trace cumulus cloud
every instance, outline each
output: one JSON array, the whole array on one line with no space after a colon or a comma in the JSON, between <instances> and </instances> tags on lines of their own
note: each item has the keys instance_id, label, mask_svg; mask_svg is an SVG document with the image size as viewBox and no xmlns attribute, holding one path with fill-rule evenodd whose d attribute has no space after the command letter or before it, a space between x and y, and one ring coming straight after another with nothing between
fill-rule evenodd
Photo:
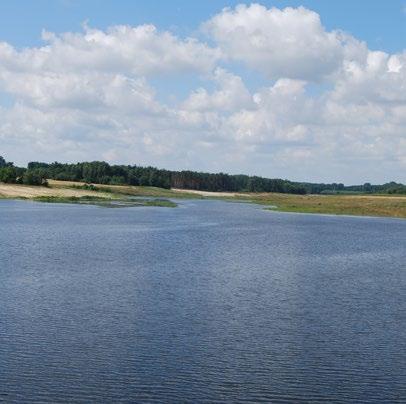
<instances>
[{"instance_id":1,"label":"cumulus cloud","mask_svg":"<svg viewBox=\"0 0 406 404\"><path fill-rule=\"evenodd\" d=\"M221 68L217 68L214 73L212 78L215 82L218 88L217 90L210 94L205 88L200 88L194 91L183 104L184 109L193 111L212 110L221 110L228 111L246 107L253 103L252 97L245 85L240 77Z\"/></svg>"},{"instance_id":2,"label":"cumulus cloud","mask_svg":"<svg viewBox=\"0 0 406 404\"><path fill-rule=\"evenodd\" d=\"M223 10L202 25L211 39L210 45L194 38L182 38L150 25L110 27L106 31L85 27L83 32L58 35L44 31L44 46L19 49L0 41L0 154L21 163L34 159L51 160L70 160L105 159L112 162L151 164L169 168L240 172L301 180L360 182L367 181L406 180L406 53L391 54L368 49L367 44L343 32L325 30L318 14L303 7L279 9L253 4ZM161 97L163 83L170 80L193 89L184 97ZM250 77L262 74L261 85L254 86ZM14 101L1 106L2 93Z\"/></svg>"},{"instance_id":3,"label":"cumulus cloud","mask_svg":"<svg viewBox=\"0 0 406 404\"><path fill-rule=\"evenodd\" d=\"M406 53L392 55L379 51L369 51L363 60L359 61L351 60L345 60L343 72L337 79L335 84L336 88L334 97L351 102L368 102L386 103L397 102L402 103L406 102Z\"/></svg>"},{"instance_id":4,"label":"cumulus cloud","mask_svg":"<svg viewBox=\"0 0 406 404\"><path fill-rule=\"evenodd\" d=\"M327 32L322 25L318 14L303 7L282 9L274 8L268 9L264 6L257 4L249 5L239 5L234 9L226 8L203 25L203 29L219 44L225 55L231 59L239 61L262 72L270 78L286 77L296 79L312 79L317 80L335 71L343 56L343 40L338 32Z\"/></svg>"},{"instance_id":5,"label":"cumulus cloud","mask_svg":"<svg viewBox=\"0 0 406 404\"><path fill-rule=\"evenodd\" d=\"M0 42L0 66L15 71L28 71L43 74L51 72L74 72L83 73L96 70L100 72L111 73L134 74L142 76L146 76L163 73L181 73L187 71L203 73L210 72L220 56L220 51L196 40L191 38L181 39L166 31L160 32L154 25L142 25L137 27L123 26L116 26L109 28L106 32L85 26L85 31L81 33L69 33L58 35L44 31L42 35L47 44L39 48L28 48L18 52L9 44Z\"/></svg>"}]
</instances>

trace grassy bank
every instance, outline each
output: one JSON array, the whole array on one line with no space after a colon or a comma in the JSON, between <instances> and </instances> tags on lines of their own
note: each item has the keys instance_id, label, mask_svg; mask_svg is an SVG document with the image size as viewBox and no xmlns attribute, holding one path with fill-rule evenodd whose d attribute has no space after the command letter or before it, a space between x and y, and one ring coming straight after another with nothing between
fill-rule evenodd
<instances>
[{"instance_id":1,"label":"grassy bank","mask_svg":"<svg viewBox=\"0 0 406 404\"><path fill-rule=\"evenodd\" d=\"M367 216L388 217L406 218L406 196L368 195L300 195L278 194L262 194L253 197L251 201L268 206L272 206L268 209L279 211L287 212L310 213Z\"/></svg>"},{"instance_id":2,"label":"grassy bank","mask_svg":"<svg viewBox=\"0 0 406 404\"><path fill-rule=\"evenodd\" d=\"M163 192L147 190L143 193L139 191L132 193L119 189L101 188L104 186L90 186L85 184L75 183L65 183L61 181L50 181L49 187L37 186L28 186L13 184L4 184L0 183L0 198L15 199L23 199L46 203L61 203L88 204L106 207L121 207L144 206L177 207L176 203L164 198Z\"/></svg>"},{"instance_id":3,"label":"grassy bank","mask_svg":"<svg viewBox=\"0 0 406 404\"><path fill-rule=\"evenodd\" d=\"M82 182L75 182L65 181L49 180L49 187L56 190L65 189L70 189L80 191L92 191L103 194L112 195L119 197L125 196L128 197L140 197L163 198L201 199L202 196L192 192L181 192L174 190L154 187L146 186L111 185L95 184L86 184Z\"/></svg>"},{"instance_id":4,"label":"grassy bank","mask_svg":"<svg viewBox=\"0 0 406 404\"><path fill-rule=\"evenodd\" d=\"M406 196L378 195L304 195L269 193L223 193L165 189L152 187L88 184L76 182L58 181L51 180L48 187L38 187L18 185L0 184L0 198L20 198L43 202L62 203L79 203L92 204L109 207L142 206L158 206L173 207L177 204L165 198L178 199L192 199L213 198L225 200L249 202L263 205L267 209L285 212L312 213L346 215L374 216L406 218Z\"/></svg>"},{"instance_id":5,"label":"grassy bank","mask_svg":"<svg viewBox=\"0 0 406 404\"><path fill-rule=\"evenodd\" d=\"M366 216L389 217L406 218L406 196L398 195L347 194L333 195L303 195L272 193L220 193L201 191L189 191L207 198L219 198L234 201L250 202L263 205L267 209L276 211L287 212L322 214L349 215ZM188 192L179 189L178 192Z\"/></svg>"}]
</instances>

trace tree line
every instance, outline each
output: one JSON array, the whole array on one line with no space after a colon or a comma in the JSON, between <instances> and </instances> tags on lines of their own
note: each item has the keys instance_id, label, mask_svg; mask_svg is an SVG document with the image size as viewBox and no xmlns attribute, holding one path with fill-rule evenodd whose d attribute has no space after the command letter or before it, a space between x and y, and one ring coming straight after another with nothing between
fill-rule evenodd
<instances>
[{"instance_id":1,"label":"tree line","mask_svg":"<svg viewBox=\"0 0 406 404\"><path fill-rule=\"evenodd\" d=\"M284 179L270 179L257 176L239 175L233 175L222 173L210 173L190 171L173 171L155 168L132 165L111 165L102 161L85 162L72 164L58 163L30 162L26 168L17 167L0 156L0 182L36 185L47 185L47 179L113 185L124 185L151 186L169 189L176 188L209 191L238 192L273 192L299 194L344 193L406 193L406 186L393 182L382 185L372 185L368 183L356 186L345 186L341 183L323 184L294 182Z\"/></svg>"},{"instance_id":2,"label":"tree line","mask_svg":"<svg viewBox=\"0 0 406 404\"><path fill-rule=\"evenodd\" d=\"M39 170L35 169L31 170L25 168L17 167L12 163L7 161L0 155L0 182L7 183L12 183L29 185L48 186L46 174L43 170Z\"/></svg>"},{"instance_id":3,"label":"tree line","mask_svg":"<svg viewBox=\"0 0 406 404\"><path fill-rule=\"evenodd\" d=\"M132 165L110 165L105 162L96 161L71 164L64 164L56 162L50 164L38 162L32 162L28 164L28 170L32 170L44 172L46 178L59 180L76 181L113 185L124 185L151 186L165 188L177 188L207 191L254 192L275 192L305 194L306 190L301 184L281 179L269 179L255 176L239 175L231 175L223 173L209 173L190 171L175 171Z\"/></svg>"}]
</instances>

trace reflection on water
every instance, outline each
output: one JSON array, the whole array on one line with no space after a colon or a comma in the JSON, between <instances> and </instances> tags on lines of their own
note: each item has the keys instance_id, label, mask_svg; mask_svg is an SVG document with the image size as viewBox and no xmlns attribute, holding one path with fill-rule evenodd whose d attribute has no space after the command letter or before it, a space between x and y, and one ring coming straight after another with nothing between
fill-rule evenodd
<instances>
[{"instance_id":1,"label":"reflection on water","mask_svg":"<svg viewBox=\"0 0 406 404\"><path fill-rule=\"evenodd\" d=\"M19 201L0 201L0 401L13 402L40 401L44 402L225 401L323 401L404 402L406 398L406 265L406 220L301 215L267 212L256 206L215 201L182 201L177 209L153 208L104 209L92 206L38 204Z\"/></svg>"}]
</instances>

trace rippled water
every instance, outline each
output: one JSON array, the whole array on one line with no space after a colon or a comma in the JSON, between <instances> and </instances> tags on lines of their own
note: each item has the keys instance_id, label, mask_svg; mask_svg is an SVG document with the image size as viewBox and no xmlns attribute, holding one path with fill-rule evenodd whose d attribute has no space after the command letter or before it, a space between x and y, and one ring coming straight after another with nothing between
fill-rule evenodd
<instances>
[{"instance_id":1,"label":"rippled water","mask_svg":"<svg viewBox=\"0 0 406 404\"><path fill-rule=\"evenodd\" d=\"M143 208L109 209L91 206L39 204L20 201L0 201L0 402L137 402L268 401L406 402L406 220L268 213L253 205L208 201L183 201L178 208Z\"/></svg>"}]
</instances>

